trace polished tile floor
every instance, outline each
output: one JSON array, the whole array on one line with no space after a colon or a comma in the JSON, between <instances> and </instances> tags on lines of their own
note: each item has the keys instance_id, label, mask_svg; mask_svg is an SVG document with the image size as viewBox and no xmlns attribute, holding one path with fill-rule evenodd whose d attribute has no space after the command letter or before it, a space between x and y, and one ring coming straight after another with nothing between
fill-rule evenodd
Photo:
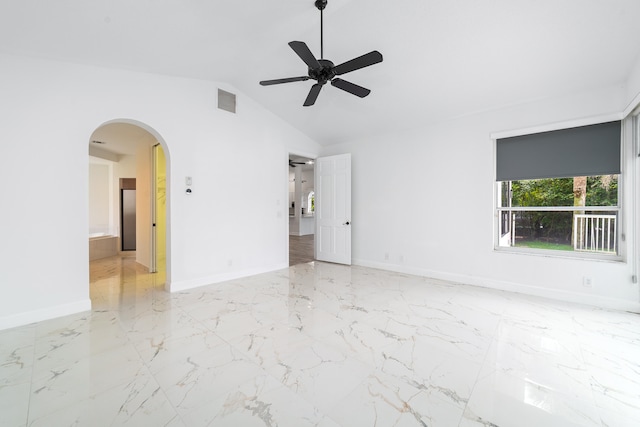
<instances>
[{"instance_id":1,"label":"polished tile floor","mask_svg":"<svg viewBox=\"0 0 640 427\"><path fill-rule=\"evenodd\" d=\"M303 263L314 261L314 235L297 236L289 235L289 266L291 266Z\"/></svg>"},{"instance_id":2,"label":"polished tile floor","mask_svg":"<svg viewBox=\"0 0 640 427\"><path fill-rule=\"evenodd\" d=\"M288 269L173 294L163 292L161 276L145 274L130 258L113 258L92 263L92 311L0 332L0 426L296 426L546 426L640 426L640 316L603 310L365 268L318 263L301 264Z\"/></svg>"}]
</instances>

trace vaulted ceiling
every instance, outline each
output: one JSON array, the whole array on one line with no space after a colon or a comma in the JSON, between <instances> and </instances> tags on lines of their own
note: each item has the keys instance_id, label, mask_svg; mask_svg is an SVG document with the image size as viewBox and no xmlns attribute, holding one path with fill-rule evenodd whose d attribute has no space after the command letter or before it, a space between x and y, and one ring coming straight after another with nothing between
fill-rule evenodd
<instances>
[{"instance_id":1,"label":"vaulted ceiling","mask_svg":"<svg viewBox=\"0 0 640 427\"><path fill-rule=\"evenodd\" d=\"M343 76L347 80L373 90L367 98L361 99L326 85L314 107L301 106L313 81L265 87L258 85L259 80L306 75L306 66L286 44L294 39L306 42L316 56L320 56L320 15L312 0L68 0L64 1L4 0L0 2L0 52L177 76L227 82L322 144L331 144L376 133L388 132L537 99L625 83L640 52L640 0L330 0L324 15L324 56L337 64L373 50L380 50L385 62Z\"/></svg>"}]
</instances>

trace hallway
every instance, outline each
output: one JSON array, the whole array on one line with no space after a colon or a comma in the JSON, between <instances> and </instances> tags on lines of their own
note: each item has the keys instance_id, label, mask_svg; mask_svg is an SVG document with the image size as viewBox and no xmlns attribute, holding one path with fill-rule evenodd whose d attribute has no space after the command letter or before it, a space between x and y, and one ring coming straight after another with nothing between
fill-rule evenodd
<instances>
[{"instance_id":1,"label":"hallway","mask_svg":"<svg viewBox=\"0 0 640 427\"><path fill-rule=\"evenodd\" d=\"M300 236L290 235L289 237L289 266L310 262L314 261L314 234L309 235Z\"/></svg>"},{"instance_id":2,"label":"hallway","mask_svg":"<svg viewBox=\"0 0 640 427\"><path fill-rule=\"evenodd\" d=\"M163 270L156 273L148 273L147 269L136 261L135 252L122 252L122 255L90 261L90 295L93 310L119 310L128 297L134 297L134 301L138 301L136 297L144 296L149 293L164 293L164 285L167 277Z\"/></svg>"}]
</instances>

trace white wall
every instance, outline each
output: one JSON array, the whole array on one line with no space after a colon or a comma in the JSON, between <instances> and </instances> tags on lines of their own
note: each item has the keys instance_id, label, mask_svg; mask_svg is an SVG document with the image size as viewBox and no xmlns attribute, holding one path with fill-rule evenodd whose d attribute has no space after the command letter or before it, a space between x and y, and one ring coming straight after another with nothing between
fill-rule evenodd
<instances>
[{"instance_id":1,"label":"white wall","mask_svg":"<svg viewBox=\"0 0 640 427\"><path fill-rule=\"evenodd\" d=\"M638 285L631 282L632 263L586 261L494 252L493 248L494 206L494 146L491 133L538 126L621 112L625 103L624 87L617 86L602 90L562 97L457 119L398 134L377 136L327 147L321 155L352 152L352 207L353 259L355 263L478 285L511 290L611 307L638 310ZM583 276L593 277L594 289L582 287ZM627 228L635 220L627 215ZM629 253L629 260L638 255Z\"/></svg>"},{"instance_id":2,"label":"white wall","mask_svg":"<svg viewBox=\"0 0 640 427\"><path fill-rule=\"evenodd\" d=\"M101 232L120 237L120 178L136 178L136 155L109 155L109 160L99 157L93 157L90 152L89 163L89 233Z\"/></svg>"},{"instance_id":3,"label":"white wall","mask_svg":"<svg viewBox=\"0 0 640 427\"><path fill-rule=\"evenodd\" d=\"M88 142L93 131L102 124L120 118L148 125L164 145L168 165L169 223L168 277L173 291L287 266L288 174L285 161L291 151L315 158L322 150L313 141L226 84L0 55L0 94L0 141L0 192L5 202L0 212L0 329L88 309ZM620 112L631 98L631 84L466 117L394 135L382 135L329 147L322 154L353 152L353 259L358 263L478 284L623 307L638 304L638 286L629 281L633 269L629 263L592 262L497 253L493 251L493 150L490 133ZM216 109L218 87L238 94L238 115ZM184 176L193 177L193 195L185 195ZM594 290L581 287L584 274L594 278ZM260 216L246 202L248 194L254 197L253 205L264 208ZM235 159L242 159L243 167L238 169ZM627 216L628 227L637 219Z\"/></svg>"},{"instance_id":4,"label":"white wall","mask_svg":"<svg viewBox=\"0 0 640 427\"><path fill-rule=\"evenodd\" d=\"M115 232L114 234L121 237L120 210L120 178L136 178L136 155L120 155L117 163L114 163L114 169L113 192L114 202L112 210L112 214L115 222ZM121 246L119 242L118 250L120 250Z\"/></svg>"},{"instance_id":5,"label":"white wall","mask_svg":"<svg viewBox=\"0 0 640 427\"><path fill-rule=\"evenodd\" d=\"M0 115L2 122L0 129L0 193L12 208L0 210L0 296L0 329L78 311L89 309L88 264L88 145L91 134L101 124L118 119L126 119L148 125L164 145L168 165L169 229L168 277L173 290L200 285L287 266L287 172L284 166L289 152L301 152L316 156L320 148L317 144L228 85L205 81L169 77L3 55L0 60L3 77L0 81ZM217 110L217 87L238 94L237 115ZM245 202L248 194L255 195L254 204L264 208L260 216ZM193 195L185 196L184 176L193 176ZM244 167L239 169L234 159L242 159Z\"/></svg>"},{"instance_id":6,"label":"white wall","mask_svg":"<svg viewBox=\"0 0 640 427\"><path fill-rule=\"evenodd\" d=\"M630 112L634 108L640 103L640 56L638 56L632 69L627 79L625 90L626 112Z\"/></svg>"},{"instance_id":7,"label":"white wall","mask_svg":"<svg viewBox=\"0 0 640 427\"><path fill-rule=\"evenodd\" d=\"M136 162L137 160L135 155L121 155L118 162L114 166L114 171L115 177L118 181L116 187L119 187L119 178L135 178L136 176L137 163Z\"/></svg>"},{"instance_id":8,"label":"white wall","mask_svg":"<svg viewBox=\"0 0 640 427\"><path fill-rule=\"evenodd\" d=\"M111 235L120 236L120 178L136 178L136 155L121 155L96 148L94 144L89 144L89 232L106 232ZM108 165L109 175L109 181L107 187L91 175L98 173L94 165ZM105 203L108 217L108 230L97 229L102 227L96 225L97 219L100 215L104 215ZM108 194L102 194L108 186ZM148 136L153 139L151 135Z\"/></svg>"},{"instance_id":9,"label":"white wall","mask_svg":"<svg viewBox=\"0 0 640 427\"><path fill-rule=\"evenodd\" d=\"M113 198L112 199L113 189L113 168L109 161L93 158L90 159L89 166L89 176L88 180L89 188L89 234L98 233L103 233L110 234L114 233L114 224L112 212Z\"/></svg>"},{"instance_id":10,"label":"white wall","mask_svg":"<svg viewBox=\"0 0 640 427\"><path fill-rule=\"evenodd\" d=\"M638 140L636 145L632 147L633 151L632 156L636 165L635 172L635 183L636 187L635 200L630 201L635 203L635 207L630 216L635 226L635 234L630 233L633 237L636 247L640 248L640 123L636 123L636 128L635 132L638 136ZM627 80L626 91L627 107L625 113L633 113L640 114L637 109L640 102L640 57L639 55ZM637 253L632 261L632 265L636 281L640 281L640 253ZM632 134L633 130L627 130Z\"/></svg>"}]
</instances>

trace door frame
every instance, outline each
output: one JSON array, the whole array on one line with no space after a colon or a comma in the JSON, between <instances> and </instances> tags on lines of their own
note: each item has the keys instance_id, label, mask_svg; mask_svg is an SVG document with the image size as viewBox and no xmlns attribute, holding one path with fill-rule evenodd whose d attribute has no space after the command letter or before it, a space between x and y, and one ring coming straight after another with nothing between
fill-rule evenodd
<instances>
[{"instance_id":1,"label":"door frame","mask_svg":"<svg viewBox=\"0 0 640 427\"><path fill-rule=\"evenodd\" d=\"M288 165L289 159L291 156L304 157L310 159L314 161L314 180L315 178L315 163L318 156L317 154L300 152L296 151L287 151L286 154L286 186L286 193L284 211L284 215L286 219L286 235L286 255L287 265L288 265L290 257L289 237L290 227L288 211L289 207L289 171L290 169ZM316 197L315 207L316 211L318 208L317 199ZM315 248L315 242L314 245L314 261L316 257ZM314 234L316 229L315 218L314 218ZM315 190L315 182L314 184L314 192ZM314 239L315 241L315 234Z\"/></svg>"}]
</instances>

